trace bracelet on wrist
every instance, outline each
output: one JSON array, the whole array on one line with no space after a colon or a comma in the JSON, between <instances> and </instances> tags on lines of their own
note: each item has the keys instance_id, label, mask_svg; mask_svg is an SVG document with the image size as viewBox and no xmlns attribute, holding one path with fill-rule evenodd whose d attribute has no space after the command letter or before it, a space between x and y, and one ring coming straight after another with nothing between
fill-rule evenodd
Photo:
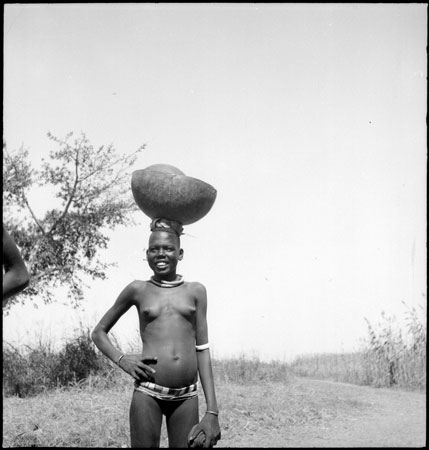
<instances>
[{"instance_id":1,"label":"bracelet on wrist","mask_svg":"<svg viewBox=\"0 0 429 450\"><path fill-rule=\"evenodd\" d=\"M118 359L116 363L119 367L119 364L121 360L125 355L126 354L122 354Z\"/></svg>"},{"instance_id":2,"label":"bracelet on wrist","mask_svg":"<svg viewBox=\"0 0 429 450\"><path fill-rule=\"evenodd\" d=\"M217 416L219 415L219 412L215 411L208 410L207 409L206 414L211 414Z\"/></svg>"}]
</instances>

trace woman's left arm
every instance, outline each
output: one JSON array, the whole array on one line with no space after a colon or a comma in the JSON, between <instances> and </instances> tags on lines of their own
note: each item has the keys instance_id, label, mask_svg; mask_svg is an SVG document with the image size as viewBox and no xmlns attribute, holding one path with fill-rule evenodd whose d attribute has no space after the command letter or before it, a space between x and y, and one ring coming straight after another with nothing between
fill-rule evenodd
<instances>
[{"instance_id":1,"label":"woman's left arm","mask_svg":"<svg viewBox=\"0 0 429 450\"><path fill-rule=\"evenodd\" d=\"M208 346L202 349L197 348L208 343L207 310L207 295L205 287L201 283L196 283L195 293L196 303L196 349L199 375L206 401L207 411L199 424L193 427L189 436L188 441L191 446L194 440L202 430L205 435L204 447L207 448L214 446L221 437L218 415L218 408L216 398L210 351Z\"/></svg>"}]
</instances>

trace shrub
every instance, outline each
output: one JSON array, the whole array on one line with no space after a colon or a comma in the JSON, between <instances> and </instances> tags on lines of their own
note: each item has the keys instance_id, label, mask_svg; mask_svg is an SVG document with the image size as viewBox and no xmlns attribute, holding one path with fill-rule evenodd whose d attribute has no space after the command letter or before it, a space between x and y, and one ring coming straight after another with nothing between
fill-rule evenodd
<instances>
[{"instance_id":1,"label":"shrub","mask_svg":"<svg viewBox=\"0 0 429 450\"><path fill-rule=\"evenodd\" d=\"M65 386L87 379L89 375L102 370L104 366L103 362L98 356L88 331L75 338L73 341L66 344L64 349L57 355L57 363L54 369L54 375L60 385Z\"/></svg>"},{"instance_id":2,"label":"shrub","mask_svg":"<svg viewBox=\"0 0 429 450\"><path fill-rule=\"evenodd\" d=\"M39 342L37 347L33 348L27 346L19 350L7 342L3 351L3 395L7 396L16 395L20 397L33 396L49 389L71 386L84 381L93 374L104 373L109 370L108 365L105 358L96 353L94 345L91 340L89 331L81 331L81 334L66 344L64 348L58 352L54 352L50 346Z\"/></svg>"}]
</instances>

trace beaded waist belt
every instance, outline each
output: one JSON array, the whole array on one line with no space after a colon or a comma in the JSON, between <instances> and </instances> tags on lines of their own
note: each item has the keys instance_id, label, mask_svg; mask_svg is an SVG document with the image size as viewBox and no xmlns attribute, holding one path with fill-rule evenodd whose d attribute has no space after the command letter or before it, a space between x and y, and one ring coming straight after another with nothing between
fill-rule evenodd
<instances>
[{"instance_id":1,"label":"beaded waist belt","mask_svg":"<svg viewBox=\"0 0 429 450\"><path fill-rule=\"evenodd\" d=\"M198 393L197 389L198 387L198 382L186 387L180 388L169 388L158 385L154 383L148 382L137 382L137 380L134 384L135 389L139 391L160 399L167 400L179 400L196 396Z\"/></svg>"}]
</instances>

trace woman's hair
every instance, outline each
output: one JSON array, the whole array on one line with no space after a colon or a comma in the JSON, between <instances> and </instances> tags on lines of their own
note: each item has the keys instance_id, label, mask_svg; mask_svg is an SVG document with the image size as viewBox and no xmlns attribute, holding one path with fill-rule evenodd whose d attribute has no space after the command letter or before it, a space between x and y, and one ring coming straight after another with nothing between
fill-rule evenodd
<instances>
[{"instance_id":1,"label":"woman's hair","mask_svg":"<svg viewBox=\"0 0 429 450\"><path fill-rule=\"evenodd\" d=\"M161 219L157 218L152 220L150 227L152 233L161 231L170 233L174 235L177 239L179 247L180 249L180 236L183 232L183 227L180 222L166 219Z\"/></svg>"},{"instance_id":2,"label":"woman's hair","mask_svg":"<svg viewBox=\"0 0 429 450\"><path fill-rule=\"evenodd\" d=\"M152 220L150 227L151 231L163 231L175 233L179 238L182 233L183 235L183 227L181 223L177 221L166 219L160 218L156 218Z\"/></svg>"}]
</instances>

